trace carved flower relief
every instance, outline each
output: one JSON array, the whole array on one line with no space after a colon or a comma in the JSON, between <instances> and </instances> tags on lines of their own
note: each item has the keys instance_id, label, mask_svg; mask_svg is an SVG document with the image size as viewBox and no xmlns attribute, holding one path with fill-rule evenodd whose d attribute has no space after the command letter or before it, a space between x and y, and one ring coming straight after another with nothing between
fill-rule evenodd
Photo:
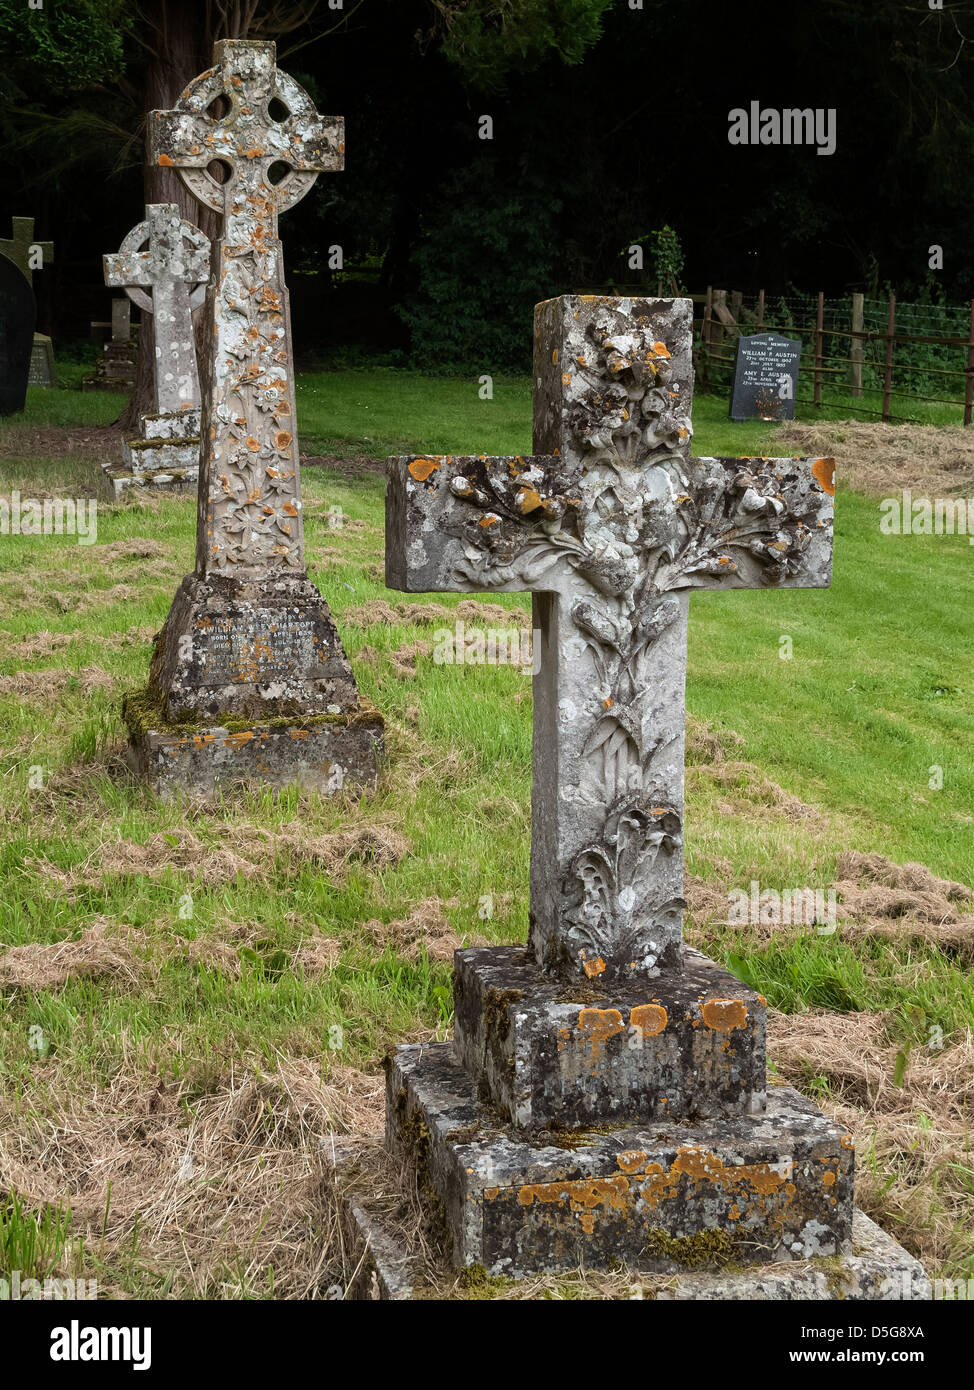
<instances>
[{"instance_id":1,"label":"carved flower relief","mask_svg":"<svg viewBox=\"0 0 974 1390\"><path fill-rule=\"evenodd\" d=\"M682 846L680 817L665 807L648 808L633 796L618 800L610 807L599 842L586 847L572 860L571 875L579 889L576 902L567 912L569 948L591 979L604 973L610 977L654 968L665 943L679 926L685 901L677 896L657 903L652 898L659 881L658 860L680 853Z\"/></svg>"}]
</instances>

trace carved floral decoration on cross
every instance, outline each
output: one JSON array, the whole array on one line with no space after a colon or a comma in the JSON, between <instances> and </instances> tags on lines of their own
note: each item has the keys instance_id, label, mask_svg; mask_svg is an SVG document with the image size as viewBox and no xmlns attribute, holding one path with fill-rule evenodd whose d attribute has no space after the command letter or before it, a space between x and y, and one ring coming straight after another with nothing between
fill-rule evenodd
<instances>
[{"instance_id":1,"label":"carved floral decoration on cross","mask_svg":"<svg viewBox=\"0 0 974 1390\"><path fill-rule=\"evenodd\" d=\"M762 583L772 586L801 571L816 518L813 499L806 516L794 513L774 491L774 478L713 459L688 460L691 424L673 377L668 348L642 328L621 334L593 326L589 334L593 352L578 364L586 389L569 405L569 424L583 462L575 475L522 460L483 460L475 476L455 476L449 484L454 495L471 506L470 519L452 532L464 542L457 578L483 590L519 581L531 586L553 565L566 562L590 587L590 594L572 601L571 619L592 654L601 706L581 750L606 809L602 836L574 856L570 870L576 902L568 913L570 945L575 956L597 960L610 974L623 973L647 948L646 916L671 930L686 904L682 898L652 901L659 857L682 851L682 822L659 764L665 761L669 739L645 739L653 693L643 671L648 654L681 612L675 592L736 574L741 563L757 569Z\"/></svg>"}]
</instances>

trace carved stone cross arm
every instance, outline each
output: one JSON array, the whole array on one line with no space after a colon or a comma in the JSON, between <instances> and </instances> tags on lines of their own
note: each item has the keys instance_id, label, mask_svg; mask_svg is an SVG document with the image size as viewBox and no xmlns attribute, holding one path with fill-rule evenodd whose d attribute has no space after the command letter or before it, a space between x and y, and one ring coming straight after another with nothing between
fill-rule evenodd
<instances>
[{"instance_id":1,"label":"carved stone cross arm","mask_svg":"<svg viewBox=\"0 0 974 1390\"><path fill-rule=\"evenodd\" d=\"M833 485L831 460L691 458L691 301L566 296L537 306L535 325L534 455L522 457L452 456L392 459L387 490L387 584L411 592L530 591L542 641L534 684L534 776L532 800L531 941L540 966L552 972L610 979L644 977L680 960L682 933L682 857L686 642L689 592L693 589L823 587L830 583Z\"/></svg>"}]
</instances>

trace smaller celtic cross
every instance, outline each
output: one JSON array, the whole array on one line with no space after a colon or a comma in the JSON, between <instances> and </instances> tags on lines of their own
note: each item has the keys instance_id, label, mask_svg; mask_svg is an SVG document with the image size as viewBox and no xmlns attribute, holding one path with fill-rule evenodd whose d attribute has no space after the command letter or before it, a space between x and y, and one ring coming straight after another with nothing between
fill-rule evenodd
<instances>
[{"instance_id":1,"label":"smaller celtic cross","mask_svg":"<svg viewBox=\"0 0 974 1390\"><path fill-rule=\"evenodd\" d=\"M200 230L182 218L177 204L147 204L146 219L135 226L124 238L118 253L103 256L105 283L112 288L124 288L131 300L152 317L156 406L157 412L177 414L198 407L200 398L191 312L203 303L209 270L209 241Z\"/></svg>"}]
</instances>

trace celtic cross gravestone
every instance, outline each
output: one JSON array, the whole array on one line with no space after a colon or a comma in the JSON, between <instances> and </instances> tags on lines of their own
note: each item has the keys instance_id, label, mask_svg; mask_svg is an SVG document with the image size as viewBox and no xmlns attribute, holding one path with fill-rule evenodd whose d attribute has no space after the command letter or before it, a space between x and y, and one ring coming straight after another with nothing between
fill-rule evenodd
<instances>
[{"instance_id":1,"label":"celtic cross gravestone","mask_svg":"<svg viewBox=\"0 0 974 1390\"><path fill-rule=\"evenodd\" d=\"M140 438L123 443L123 466L109 465L107 471L117 494L127 485L184 486L197 484L200 434L200 402L192 312L203 303L209 268L209 241L199 229L182 218L177 204L147 204L145 218L125 236L118 253L103 257L105 282L110 287L123 289L145 314L153 352L154 410L140 417Z\"/></svg>"},{"instance_id":2,"label":"celtic cross gravestone","mask_svg":"<svg viewBox=\"0 0 974 1390\"><path fill-rule=\"evenodd\" d=\"M156 646L150 673L149 724L137 701L129 704L136 759L161 789L205 791L246 777L274 787L296 782L330 793L373 778L382 735L381 715L362 701L327 604L306 574L290 322L277 217L308 192L320 171L343 168L343 121L319 116L305 90L276 67L275 44L227 40L214 46L214 66L190 83L172 110L149 113L150 159L176 169L195 198L222 215L222 233L213 246L204 311L210 347L200 364L202 408L196 570L182 584ZM196 720L195 732L169 726ZM214 176L213 164L222 166L223 182Z\"/></svg>"}]
</instances>

